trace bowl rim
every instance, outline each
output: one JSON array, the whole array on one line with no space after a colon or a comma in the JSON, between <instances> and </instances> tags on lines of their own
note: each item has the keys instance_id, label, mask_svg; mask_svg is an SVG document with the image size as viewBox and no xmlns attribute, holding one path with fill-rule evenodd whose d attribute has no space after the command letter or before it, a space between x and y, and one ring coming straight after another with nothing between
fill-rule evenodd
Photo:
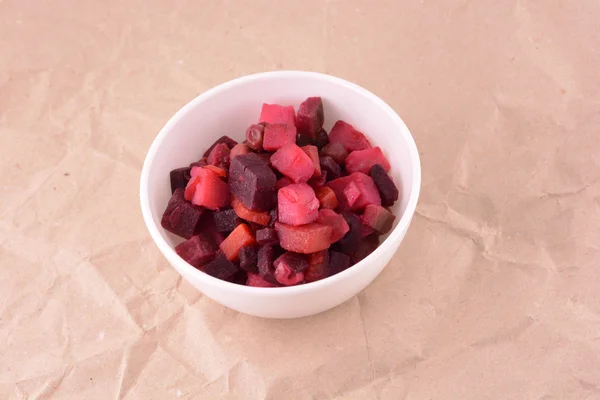
<instances>
[{"instance_id":1,"label":"bowl rim","mask_svg":"<svg viewBox=\"0 0 600 400\"><path fill-rule=\"evenodd\" d=\"M168 261L176 264L179 273L185 272L205 284L219 289L236 291L250 295L269 296L277 296L304 293L335 285L341 280L354 274L359 274L361 270L368 267L371 261L379 257L383 252L384 248L397 241L403 230L407 230L414 214L420 193L421 183L421 164L416 144L410 131L402 119L385 101L365 88L341 78L326 74L316 72L287 70L264 72L243 76L234 79L220 84L200 94L182 107L169 119L156 136L146 155L140 179L140 201L143 218L153 240ZM274 78L289 78L298 77L327 81L343 86L368 98L384 110L401 127L400 131L407 143L410 156L410 161L413 166L412 185L406 209L396 226L384 241L371 254L351 267L333 276L317 281L295 286L268 288L241 285L218 279L200 271L179 257L175 251L162 236L152 217L152 213L150 209L148 188L151 168L156 154L171 129L194 108L199 104L218 93L248 82Z\"/></svg>"}]
</instances>

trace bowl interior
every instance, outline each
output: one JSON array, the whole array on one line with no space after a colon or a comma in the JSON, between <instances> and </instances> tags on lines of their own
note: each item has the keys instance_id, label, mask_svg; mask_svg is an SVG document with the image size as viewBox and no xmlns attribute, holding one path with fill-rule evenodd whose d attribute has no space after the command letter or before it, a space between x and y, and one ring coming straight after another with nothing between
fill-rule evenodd
<instances>
[{"instance_id":1,"label":"bowl interior","mask_svg":"<svg viewBox=\"0 0 600 400\"><path fill-rule=\"evenodd\" d=\"M268 73L241 78L219 86L199 96L179 111L165 126L152 146L146 163L148 203L153 221L163 238L172 246L182 241L160 227L160 219L170 197L169 170L187 165L199 159L207 148L220 136L227 135L238 141L244 140L246 127L257 122L263 102L297 106L309 96L321 96L324 102L325 118L325 128L328 132L338 119L343 119L365 133L374 146L380 146L391 164L390 173L401 192L401 198L391 209L397 217L395 222L396 226L407 207L415 182L419 168L415 145L407 128L394 112L382 101L364 89L343 80L322 74L295 72L282 73Z\"/></svg>"}]
</instances>

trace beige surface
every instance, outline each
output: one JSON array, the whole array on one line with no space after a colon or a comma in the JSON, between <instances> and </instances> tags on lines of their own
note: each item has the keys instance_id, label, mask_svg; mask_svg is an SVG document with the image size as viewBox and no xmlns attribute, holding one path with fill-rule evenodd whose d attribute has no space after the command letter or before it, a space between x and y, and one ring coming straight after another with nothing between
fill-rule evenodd
<instances>
[{"instance_id":1,"label":"beige surface","mask_svg":"<svg viewBox=\"0 0 600 400\"><path fill-rule=\"evenodd\" d=\"M5 399L407 399L600 399L600 144L600 46L598 1L379 1L376 5L361 1L67 1L0 0L0 266L0 398ZM177 109L199 93L219 83L244 74L273 69L305 69L330 73L354 81L378 94L398 110L416 137L423 163L423 193L412 227L394 261L367 290L338 308L318 316L294 321L270 321L241 316L199 295L164 261L145 230L138 206L138 178L145 153L158 130Z\"/></svg>"}]
</instances>

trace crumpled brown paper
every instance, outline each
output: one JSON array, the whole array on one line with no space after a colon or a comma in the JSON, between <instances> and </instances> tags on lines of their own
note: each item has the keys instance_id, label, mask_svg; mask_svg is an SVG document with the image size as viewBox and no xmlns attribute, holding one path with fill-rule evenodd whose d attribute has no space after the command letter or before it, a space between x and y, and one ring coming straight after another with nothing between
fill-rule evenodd
<instances>
[{"instance_id":1,"label":"crumpled brown paper","mask_svg":"<svg viewBox=\"0 0 600 400\"><path fill-rule=\"evenodd\" d=\"M599 2L590 0L396 2L344 0L291 2L251 1L40 1L4 0L0 2L0 195L0 399L515 399L600 399L600 157L600 69ZM179 277L158 252L143 224L138 205L138 180L145 153L159 129L180 106L206 89L240 75L272 69L315 69L354 81L379 94L402 115L417 140L423 163L422 197L409 233L394 260L368 289L338 308L314 317L288 321L266 320L240 315L205 298Z\"/></svg>"}]
</instances>

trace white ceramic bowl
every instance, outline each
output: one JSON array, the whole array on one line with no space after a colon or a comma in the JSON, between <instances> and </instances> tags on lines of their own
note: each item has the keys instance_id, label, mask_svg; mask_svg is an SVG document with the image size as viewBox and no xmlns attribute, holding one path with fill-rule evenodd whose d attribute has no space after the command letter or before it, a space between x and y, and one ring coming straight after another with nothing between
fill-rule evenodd
<instances>
[{"instance_id":1,"label":"white ceramic bowl","mask_svg":"<svg viewBox=\"0 0 600 400\"><path fill-rule=\"evenodd\" d=\"M311 72L283 71L262 73L243 77L222 84L198 96L175 114L157 135L146 157L141 177L140 194L143 217L153 239L162 253L177 271L203 294L225 306L249 315L272 318L291 318L312 315L337 306L363 290L386 266L404 238L414 213L420 191L421 177L420 160L414 140L401 118L381 99L365 89L336 77ZM401 191L401 198L393 208L396 219L394 228L378 248L361 262L338 274L323 280L298 286L277 288L257 288L234 284L214 278L194 268L178 256L173 249L181 240L163 229L159 223L170 196L169 171L198 160L206 149L220 136L227 135L239 141L243 140L246 128L257 121L263 102L297 106L308 96L321 96L324 102L325 116L325 128L328 132L337 119L343 119L365 133L372 143L381 147L391 163L390 173Z\"/></svg>"}]
</instances>

